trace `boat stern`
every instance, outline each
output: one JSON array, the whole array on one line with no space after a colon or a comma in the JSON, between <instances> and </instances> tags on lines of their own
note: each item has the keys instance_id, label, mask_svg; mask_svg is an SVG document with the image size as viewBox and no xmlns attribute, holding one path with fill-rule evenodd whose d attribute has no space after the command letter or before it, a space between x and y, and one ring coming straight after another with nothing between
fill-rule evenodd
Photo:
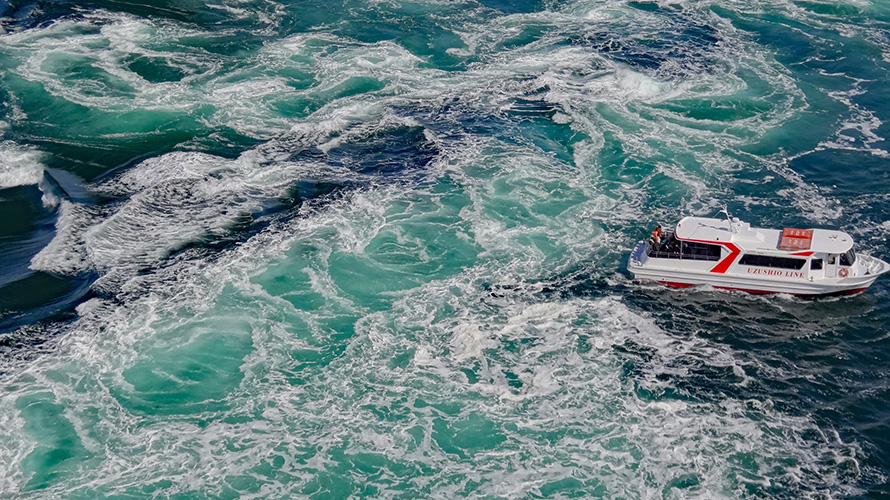
<instances>
[{"instance_id":1,"label":"boat stern","mask_svg":"<svg viewBox=\"0 0 890 500\"><path fill-rule=\"evenodd\" d=\"M633 249L628 259L627 268L630 272L635 274L635 271L643 266L648 259L647 250L648 246L648 242L644 240L640 240Z\"/></svg>"}]
</instances>

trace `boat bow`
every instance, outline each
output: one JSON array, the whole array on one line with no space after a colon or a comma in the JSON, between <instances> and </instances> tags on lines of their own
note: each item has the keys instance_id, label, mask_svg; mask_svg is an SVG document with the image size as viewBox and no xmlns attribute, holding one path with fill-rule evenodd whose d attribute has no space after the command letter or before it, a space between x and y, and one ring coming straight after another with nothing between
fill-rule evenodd
<instances>
[{"instance_id":1,"label":"boat bow","mask_svg":"<svg viewBox=\"0 0 890 500\"><path fill-rule=\"evenodd\" d=\"M890 264L874 257L867 255L859 255L858 257L861 263L866 270L865 275L872 275L876 276L884 273L890 270Z\"/></svg>"}]
</instances>

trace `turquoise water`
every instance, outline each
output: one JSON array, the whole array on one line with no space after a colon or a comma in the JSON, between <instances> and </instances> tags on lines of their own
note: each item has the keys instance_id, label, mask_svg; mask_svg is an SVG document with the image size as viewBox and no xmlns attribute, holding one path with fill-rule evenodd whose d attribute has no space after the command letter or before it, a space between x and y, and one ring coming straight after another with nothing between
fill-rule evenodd
<instances>
[{"instance_id":1,"label":"turquoise water","mask_svg":"<svg viewBox=\"0 0 890 500\"><path fill-rule=\"evenodd\" d=\"M358 1L219 0L212 3L91 1L0 2L0 485L0 498L822 498L890 498L890 287L884 279L855 297L809 300L704 290L673 291L633 283L623 268L630 248L657 222L671 224L684 214L714 215L721 206L758 226L841 227L855 236L863 252L887 259L890 216L889 128L890 6L886 2Z\"/></svg>"}]
</instances>

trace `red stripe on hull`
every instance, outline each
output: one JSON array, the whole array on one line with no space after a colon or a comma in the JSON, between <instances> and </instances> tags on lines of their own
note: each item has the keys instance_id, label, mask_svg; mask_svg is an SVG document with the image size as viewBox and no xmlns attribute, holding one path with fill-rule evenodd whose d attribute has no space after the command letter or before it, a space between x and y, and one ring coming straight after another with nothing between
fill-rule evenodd
<instances>
[{"instance_id":1,"label":"red stripe on hull","mask_svg":"<svg viewBox=\"0 0 890 500\"><path fill-rule=\"evenodd\" d=\"M714 288L725 290L740 291L753 294L767 294L786 293L788 292L769 291L739 288L714 286ZM806 294L791 294L794 295L808 295Z\"/></svg>"},{"instance_id":2,"label":"red stripe on hull","mask_svg":"<svg viewBox=\"0 0 890 500\"><path fill-rule=\"evenodd\" d=\"M659 283L670 287L677 288L686 288L696 286L695 284L682 283L678 282L660 281L658 281Z\"/></svg>"},{"instance_id":3,"label":"red stripe on hull","mask_svg":"<svg viewBox=\"0 0 890 500\"><path fill-rule=\"evenodd\" d=\"M850 295L859 293L865 291L867 287L841 291L818 294L796 293L776 291L751 289L730 287L719 286L715 286L712 288L733 291L739 291L754 294L774 294L783 293L791 295L802 296L839 295ZM667 281L658 281L658 283L674 288L688 288L698 286L697 284L693 284Z\"/></svg>"},{"instance_id":4,"label":"red stripe on hull","mask_svg":"<svg viewBox=\"0 0 890 500\"><path fill-rule=\"evenodd\" d=\"M729 243L716 243L721 244L727 248L730 252L730 254L716 265L716 266L709 271L712 273L725 273L734 262L736 258L740 255L741 251L738 247L733 244Z\"/></svg>"}]
</instances>

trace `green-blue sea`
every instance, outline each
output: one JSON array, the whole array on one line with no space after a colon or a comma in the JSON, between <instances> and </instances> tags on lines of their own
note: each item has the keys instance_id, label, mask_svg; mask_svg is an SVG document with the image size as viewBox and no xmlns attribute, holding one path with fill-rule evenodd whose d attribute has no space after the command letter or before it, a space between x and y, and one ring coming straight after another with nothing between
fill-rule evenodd
<instances>
[{"instance_id":1,"label":"green-blue sea","mask_svg":"<svg viewBox=\"0 0 890 500\"><path fill-rule=\"evenodd\" d=\"M670 226L685 215L714 216L722 208L758 227L842 228L856 238L858 251L887 260L890 248L890 0L0 0L0 499L560 499L890 499L890 281L886 277L856 296L813 299L634 283L625 266L630 249L659 223Z\"/></svg>"}]
</instances>

